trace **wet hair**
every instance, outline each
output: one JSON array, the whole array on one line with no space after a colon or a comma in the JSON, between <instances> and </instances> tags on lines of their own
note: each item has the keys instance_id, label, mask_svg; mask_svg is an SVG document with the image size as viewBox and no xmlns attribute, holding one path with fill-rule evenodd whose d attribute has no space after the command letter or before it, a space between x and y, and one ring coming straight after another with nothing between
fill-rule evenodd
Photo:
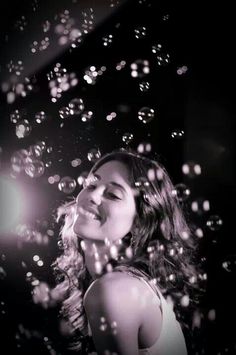
<instances>
[{"instance_id":1,"label":"wet hair","mask_svg":"<svg viewBox=\"0 0 236 355\"><path fill-rule=\"evenodd\" d=\"M111 266L114 271L126 271L135 275L146 277L157 285L164 295L171 297L176 308L177 316L180 321L185 322L178 309L182 297L188 295L191 305L197 302L196 291L199 287L199 271L196 260L196 244L183 212L183 209L176 196L175 189L169 176L162 164L156 161L140 155L135 152L122 149L106 154L97 161L91 169L91 173L95 173L98 168L110 161L118 161L124 164L128 168L130 185L134 189L137 213L132 230L122 240L122 244L117 258L111 258L105 266L102 273L108 272L107 264ZM71 348L77 350L81 349L83 339L87 334L87 321L83 303L83 296L91 280L84 261L84 256L80 241L73 231L73 224L75 216L75 200L65 204L58 209L58 220L63 219L63 223L60 234L64 248L63 252L53 264L56 273L65 276L58 283L53 291L56 298L62 302L61 313L71 327L71 333L72 339Z\"/></svg>"}]
</instances>

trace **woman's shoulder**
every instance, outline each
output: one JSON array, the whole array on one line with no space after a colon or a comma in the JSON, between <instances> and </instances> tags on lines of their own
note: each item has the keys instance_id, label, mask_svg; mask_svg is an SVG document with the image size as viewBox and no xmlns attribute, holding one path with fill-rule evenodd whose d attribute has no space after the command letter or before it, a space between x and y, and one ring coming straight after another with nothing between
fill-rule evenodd
<instances>
[{"instance_id":1,"label":"woman's shoulder","mask_svg":"<svg viewBox=\"0 0 236 355\"><path fill-rule=\"evenodd\" d=\"M124 308L131 306L136 307L142 296L143 291L143 286L139 279L128 274L123 272L118 272L114 271L105 274L99 278L94 281L86 293L85 305L91 303L95 304L99 304L99 306L103 306L104 303L107 306L111 305L113 308L117 305L120 306L124 304Z\"/></svg>"}]
</instances>

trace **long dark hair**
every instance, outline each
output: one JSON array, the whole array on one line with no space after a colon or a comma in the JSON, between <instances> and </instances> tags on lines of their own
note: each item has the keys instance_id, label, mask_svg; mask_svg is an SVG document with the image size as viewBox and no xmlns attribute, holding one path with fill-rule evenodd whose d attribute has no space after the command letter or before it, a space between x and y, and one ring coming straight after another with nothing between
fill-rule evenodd
<instances>
[{"instance_id":1,"label":"long dark hair","mask_svg":"<svg viewBox=\"0 0 236 355\"><path fill-rule=\"evenodd\" d=\"M135 192L137 215L132 231L122 239L122 244L118 257L110 259L99 276L106 272L113 270L120 270L146 277L158 287L166 297L171 297L179 319L184 325L185 321L179 309L183 297L187 298L191 307L197 302L196 291L202 276L197 266L196 257L196 244L179 202L174 191L175 190L170 178L165 169L159 162L133 152L122 149L114 151L103 156L95 163L90 173L93 173L106 162L115 160L123 163L128 167L130 183ZM58 208L58 220L63 218L63 223L60 234L64 248L63 252L56 260L53 265L57 273L64 276L58 283L51 293L53 298L62 302L62 315L71 326L71 335L75 337L71 347L76 350L81 349L82 339L87 333L87 320L83 305L83 296L91 280L90 275L85 267L83 249L78 238L73 231L73 225L75 214L75 199Z\"/></svg>"}]
</instances>

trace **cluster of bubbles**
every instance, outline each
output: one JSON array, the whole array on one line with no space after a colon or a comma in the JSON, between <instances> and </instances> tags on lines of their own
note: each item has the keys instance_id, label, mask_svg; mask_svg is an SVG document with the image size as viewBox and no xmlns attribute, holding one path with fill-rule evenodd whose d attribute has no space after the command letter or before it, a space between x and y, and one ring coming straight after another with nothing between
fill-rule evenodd
<instances>
[{"instance_id":1,"label":"cluster of bubbles","mask_svg":"<svg viewBox=\"0 0 236 355\"><path fill-rule=\"evenodd\" d=\"M97 81L100 76L103 75L106 70L106 68L105 66L101 66L100 68L95 67L97 66L92 65L85 69L84 75L83 78L86 82L88 84L95 85Z\"/></svg>"},{"instance_id":2,"label":"cluster of bubbles","mask_svg":"<svg viewBox=\"0 0 236 355\"><path fill-rule=\"evenodd\" d=\"M40 41L38 41L34 40L32 44L30 46L30 50L32 54L34 54L38 52L41 52L45 50L49 47L50 43L49 37L47 36L46 36Z\"/></svg>"},{"instance_id":3,"label":"cluster of bubbles","mask_svg":"<svg viewBox=\"0 0 236 355\"><path fill-rule=\"evenodd\" d=\"M22 60L18 60L15 64L12 59L11 61L10 59L10 61L7 65L7 67L9 71L9 73L12 73L16 75L16 76L20 76L22 73L24 69L24 66Z\"/></svg>"},{"instance_id":4,"label":"cluster of bubbles","mask_svg":"<svg viewBox=\"0 0 236 355\"><path fill-rule=\"evenodd\" d=\"M121 60L120 62L116 64L116 70L120 71L122 69L126 66L126 61L125 60Z\"/></svg>"},{"instance_id":5,"label":"cluster of bubbles","mask_svg":"<svg viewBox=\"0 0 236 355\"><path fill-rule=\"evenodd\" d=\"M20 224L16 227L16 231L18 247L20 247L24 244L31 244L44 245L48 245L50 235L47 233L42 233L31 226L26 224Z\"/></svg>"},{"instance_id":6,"label":"cluster of bubbles","mask_svg":"<svg viewBox=\"0 0 236 355\"><path fill-rule=\"evenodd\" d=\"M61 13L55 16L55 20L59 20L54 29L54 30L56 34L58 37L58 44L61 45L65 45L69 43L70 43L72 48L75 48L81 43L82 39L82 34L81 30L76 27L74 18L71 17L70 14L69 10L66 9Z\"/></svg>"},{"instance_id":7,"label":"cluster of bubbles","mask_svg":"<svg viewBox=\"0 0 236 355\"><path fill-rule=\"evenodd\" d=\"M82 32L87 35L87 34L93 30L94 26L94 12L93 8L89 7L91 8L86 9L82 11Z\"/></svg>"},{"instance_id":8,"label":"cluster of bubbles","mask_svg":"<svg viewBox=\"0 0 236 355\"><path fill-rule=\"evenodd\" d=\"M170 56L163 48L162 44L156 44L152 46L152 53L156 55L155 56L157 61L158 66L163 67L167 66L170 62Z\"/></svg>"},{"instance_id":9,"label":"cluster of bubbles","mask_svg":"<svg viewBox=\"0 0 236 355\"><path fill-rule=\"evenodd\" d=\"M49 82L49 84L50 94L52 98L51 101L55 103L60 98L61 98L63 92L67 91L78 84L78 80L75 73L74 72L70 73L68 73L66 69L62 67L60 63L56 63L56 64L52 71L50 71L47 75Z\"/></svg>"},{"instance_id":10,"label":"cluster of bubbles","mask_svg":"<svg viewBox=\"0 0 236 355\"><path fill-rule=\"evenodd\" d=\"M77 116L81 115L81 121L84 122L88 122L92 120L93 116L93 112L88 110L86 111L84 111L85 106L82 98L73 98L68 104L67 106L64 106L59 109L59 114L60 118L65 119L66 119L72 116ZM63 124L63 122L61 125L62 128Z\"/></svg>"},{"instance_id":11,"label":"cluster of bubbles","mask_svg":"<svg viewBox=\"0 0 236 355\"><path fill-rule=\"evenodd\" d=\"M28 343L31 339L36 339L36 340L41 342L45 348L48 354L52 355L56 355L57 353L53 347L52 345L52 341L40 331L26 328L21 322L19 325L18 323L17 331L15 335L16 345L18 349L18 350L22 347L23 349L24 345L24 344Z\"/></svg>"},{"instance_id":12,"label":"cluster of bubbles","mask_svg":"<svg viewBox=\"0 0 236 355\"><path fill-rule=\"evenodd\" d=\"M7 94L7 103L11 104L12 103L14 102L17 96L25 97L34 89L36 82L35 76L34 78L24 77L20 82L19 77L16 78L14 73L9 79L9 82L3 82L1 87L2 91L3 92Z\"/></svg>"},{"instance_id":13,"label":"cluster of bubbles","mask_svg":"<svg viewBox=\"0 0 236 355\"><path fill-rule=\"evenodd\" d=\"M33 121L29 122L28 119L24 118L26 116L26 112L25 111L21 111L18 109L16 109L10 113L10 120L14 125L15 123L15 128L16 136L20 139L27 137L31 132L33 123L41 124L43 122L47 119L47 115L44 111L40 111L35 114L34 119ZM40 154L35 154L38 155Z\"/></svg>"},{"instance_id":14,"label":"cluster of bubbles","mask_svg":"<svg viewBox=\"0 0 236 355\"><path fill-rule=\"evenodd\" d=\"M20 31L23 32L25 29L28 23L26 18L23 14L16 22L15 24L15 28Z\"/></svg>"},{"instance_id":15,"label":"cluster of bubbles","mask_svg":"<svg viewBox=\"0 0 236 355\"><path fill-rule=\"evenodd\" d=\"M18 174L22 172L23 170L26 174L32 178L36 178L41 176L43 175L45 170L45 166L42 160L41 159L43 154L46 149L46 144L44 141L40 141L35 144L36 145L32 145L27 149L21 149L12 154L11 159L11 165L13 172Z\"/></svg>"}]
</instances>

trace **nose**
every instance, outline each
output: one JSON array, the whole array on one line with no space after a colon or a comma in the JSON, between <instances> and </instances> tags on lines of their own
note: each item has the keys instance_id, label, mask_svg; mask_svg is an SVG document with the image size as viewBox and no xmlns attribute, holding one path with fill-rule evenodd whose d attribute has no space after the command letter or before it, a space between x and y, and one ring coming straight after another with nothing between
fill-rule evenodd
<instances>
[{"instance_id":1,"label":"nose","mask_svg":"<svg viewBox=\"0 0 236 355\"><path fill-rule=\"evenodd\" d=\"M101 185L96 187L91 191L89 193L89 198L90 202L91 202L97 205L100 205L102 201L102 198L104 190L104 186Z\"/></svg>"}]
</instances>

